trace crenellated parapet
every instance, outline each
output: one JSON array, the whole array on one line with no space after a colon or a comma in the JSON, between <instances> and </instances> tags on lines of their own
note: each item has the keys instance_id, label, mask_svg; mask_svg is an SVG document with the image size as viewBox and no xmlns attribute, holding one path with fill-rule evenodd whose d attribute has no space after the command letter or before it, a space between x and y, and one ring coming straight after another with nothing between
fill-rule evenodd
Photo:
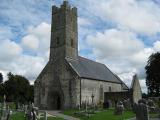
<instances>
[{"instance_id":1,"label":"crenellated parapet","mask_svg":"<svg viewBox=\"0 0 160 120\"><path fill-rule=\"evenodd\" d=\"M68 1L64 1L62 5L60 7L54 6L56 5L52 6L52 14L55 14L60 12L61 11L68 11L73 12L71 13L77 16L77 8L75 7L71 7L71 5L69 5Z\"/></svg>"}]
</instances>

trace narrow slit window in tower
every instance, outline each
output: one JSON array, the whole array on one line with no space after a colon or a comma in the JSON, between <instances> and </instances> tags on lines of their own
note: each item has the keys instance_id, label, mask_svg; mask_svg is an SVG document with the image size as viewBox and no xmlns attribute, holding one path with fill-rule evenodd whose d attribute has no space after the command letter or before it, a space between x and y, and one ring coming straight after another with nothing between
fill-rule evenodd
<instances>
[{"instance_id":1,"label":"narrow slit window in tower","mask_svg":"<svg viewBox=\"0 0 160 120\"><path fill-rule=\"evenodd\" d=\"M59 42L59 37L57 37L56 40L56 44L59 45L60 41Z\"/></svg>"},{"instance_id":2,"label":"narrow slit window in tower","mask_svg":"<svg viewBox=\"0 0 160 120\"><path fill-rule=\"evenodd\" d=\"M75 40L71 39L71 46L74 47L74 41Z\"/></svg>"}]
</instances>

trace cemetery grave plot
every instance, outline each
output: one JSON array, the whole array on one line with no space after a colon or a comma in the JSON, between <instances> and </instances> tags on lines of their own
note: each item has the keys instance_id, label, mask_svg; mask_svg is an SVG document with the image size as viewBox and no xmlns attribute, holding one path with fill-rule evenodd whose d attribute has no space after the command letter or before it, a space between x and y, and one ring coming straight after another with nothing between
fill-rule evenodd
<instances>
[{"instance_id":1,"label":"cemetery grave plot","mask_svg":"<svg viewBox=\"0 0 160 120\"><path fill-rule=\"evenodd\" d=\"M122 119L122 116L120 115L114 115L114 109L107 109L109 110L105 110L95 111L93 115L93 113L89 115L88 114L88 110L86 113L84 109L84 111L74 110L69 110L63 111L63 114L69 115L75 117L76 117L82 120L118 120ZM123 119L127 119L135 117L135 114L131 111L124 111L123 118Z\"/></svg>"},{"instance_id":2,"label":"cemetery grave plot","mask_svg":"<svg viewBox=\"0 0 160 120\"><path fill-rule=\"evenodd\" d=\"M152 120L160 118L160 109L153 100L147 99L149 100L142 99L133 105L133 108L129 108L129 111L128 108L128 104L126 107L125 103L127 102L118 101L115 108L103 109L103 106L99 107L87 106L87 104L82 108L78 110L67 110L63 111L63 114L75 117L80 119L81 120L124 120L136 117L136 120ZM0 103L0 110L1 120L45 120L65 120L62 118L57 118L55 115L54 117L47 114L47 111L43 110L39 110L39 108L34 106L34 104L33 103L28 105L23 105L18 104L17 108L16 105L13 103L8 103L4 101L1 105Z\"/></svg>"},{"instance_id":3,"label":"cemetery grave plot","mask_svg":"<svg viewBox=\"0 0 160 120\"><path fill-rule=\"evenodd\" d=\"M11 115L10 119L13 120L28 120L23 116L25 116L24 112L17 112L16 114L12 115ZM48 117L47 120L65 120L61 118L56 118ZM42 117L40 120L44 120Z\"/></svg>"},{"instance_id":4,"label":"cemetery grave plot","mask_svg":"<svg viewBox=\"0 0 160 120\"><path fill-rule=\"evenodd\" d=\"M103 110L102 108L100 109L89 109L89 107L85 107L88 109L78 110L72 110L64 111L63 113L67 115L73 116L81 119L82 120L105 120L103 119L112 120L121 120L119 119L125 120L131 118L136 117L136 120L147 120L160 119L160 108L154 103L155 102L149 99L148 100L142 99L137 102L139 103L134 103L133 106L133 108L129 108L128 110L128 106L125 106L124 102L119 101L116 106L115 108Z\"/></svg>"},{"instance_id":5,"label":"cemetery grave plot","mask_svg":"<svg viewBox=\"0 0 160 120\"><path fill-rule=\"evenodd\" d=\"M36 106L35 108L33 103L28 105L22 105L18 104L17 108L14 102L10 103L5 102L5 99L3 103L0 103L0 119L3 120L64 120L64 119L56 117L56 116L53 117L47 114L47 112L43 110L39 110Z\"/></svg>"}]
</instances>

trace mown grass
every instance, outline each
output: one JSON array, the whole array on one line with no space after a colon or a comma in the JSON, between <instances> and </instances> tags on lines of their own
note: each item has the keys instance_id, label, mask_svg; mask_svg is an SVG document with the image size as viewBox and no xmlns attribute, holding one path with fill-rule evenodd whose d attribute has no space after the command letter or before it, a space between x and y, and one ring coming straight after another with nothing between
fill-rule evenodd
<instances>
[{"instance_id":1,"label":"mown grass","mask_svg":"<svg viewBox=\"0 0 160 120\"><path fill-rule=\"evenodd\" d=\"M24 112L18 112L16 113L11 115L10 120L26 120L26 118L24 116ZM49 117L48 116L48 120L65 120L61 118L59 118L55 117L57 118ZM44 120L42 117L41 120Z\"/></svg>"},{"instance_id":2,"label":"mown grass","mask_svg":"<svg viewBox=\"0 0 160 120\"><path fill-rule=\"evenodd\" d=\"M47 120L64 120L63 118L59 118L55 117L57 118L49 117L48 116ZM41 120L44 120L44 118L42 119L41 117Z\"/></svg>"},{"instance_id":3,"label":"mown grass","mask_svg":"<svg viewBox=\"0 0 160 120\"><path fill-rule=\"evenodd\" d=\"M160 114L158 113L150 113L149 116L151 118L158 118Z\"/></svg>"},{"instance_id":4,"label":"mown grass","mask_svg":"<svg viewBox=\"0 0 160 120\"><path fill-rule=\"evenodd\" d=\"M64 114L73 116L81 119L82 120L121 120L123 117L123 119L127 119L135 117L135 114L131 111L125 111L123 115L124 116L118 115L114 115L114 111L111 109L109 110L105 110L97 113L89 117L76 115L74 113L77 111L75 110L67 110L63 112Z\"/></svg>"},{"instance_id":5,"label":"mown grass","mask_svg":"<svg viewBox=\"0 0 160 120\"><path fill-rule=\"evenodd\" d=\"M10 120L26 120L25 116L24 118L24 113L22 112L18 112L14 114L13 113L10 117Z\"/></svg>"},{"instance_id":6,"label":"mown grass","mask_svg":"<svg viewBox=\"0 0 160 120\"><path fill-rule=\"evenodd\" d=\"M65 120L62 118L58 118L48 117L48 120Z\"/></svg>"}]
</instances>

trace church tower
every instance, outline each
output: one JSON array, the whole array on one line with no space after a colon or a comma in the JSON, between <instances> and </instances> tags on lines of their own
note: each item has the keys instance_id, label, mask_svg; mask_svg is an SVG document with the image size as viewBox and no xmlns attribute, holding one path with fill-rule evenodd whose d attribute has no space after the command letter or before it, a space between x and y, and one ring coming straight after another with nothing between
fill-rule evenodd
<instances>
[{"instance_id":1,"label":"church tower","mask_svg":"<svg viewBox=\"0 0 160 120\"><path fill-rule=\"evenodd\" d=\"M51 33L50 54L50 58L47 64L37 78L35 82L34 93L34 101L35 105L42 109L58 109L71 108L72 106L76 106L75 101L75 97L73 100L73 96L76 96L75 89L76 84L74 79L76 78L70 70L67 62L67 58L74 60L78 60L78 43L77 22L77 8L73 7L70 6L67 1L64 1L62 5L60 7L54 6L52 8L52 16Z\"/></svg>"},{"instance_id":2,"label":"church tower","mask_svg":"<svg viewBox=\"0 0 160 120\"><path fill-rule=\"evenodd\" d=\"M77 59L78 53L78 41L77 24L77 8L73 7L72 9L71 7L68 3L68 1L64 1L60 8L59 8L55 6L52 7L52 19L51 32L51 36L50 53L50 61L54 61L58 59L63 59L67 57L74 59Z\"/></svg>"}]
</instances>

